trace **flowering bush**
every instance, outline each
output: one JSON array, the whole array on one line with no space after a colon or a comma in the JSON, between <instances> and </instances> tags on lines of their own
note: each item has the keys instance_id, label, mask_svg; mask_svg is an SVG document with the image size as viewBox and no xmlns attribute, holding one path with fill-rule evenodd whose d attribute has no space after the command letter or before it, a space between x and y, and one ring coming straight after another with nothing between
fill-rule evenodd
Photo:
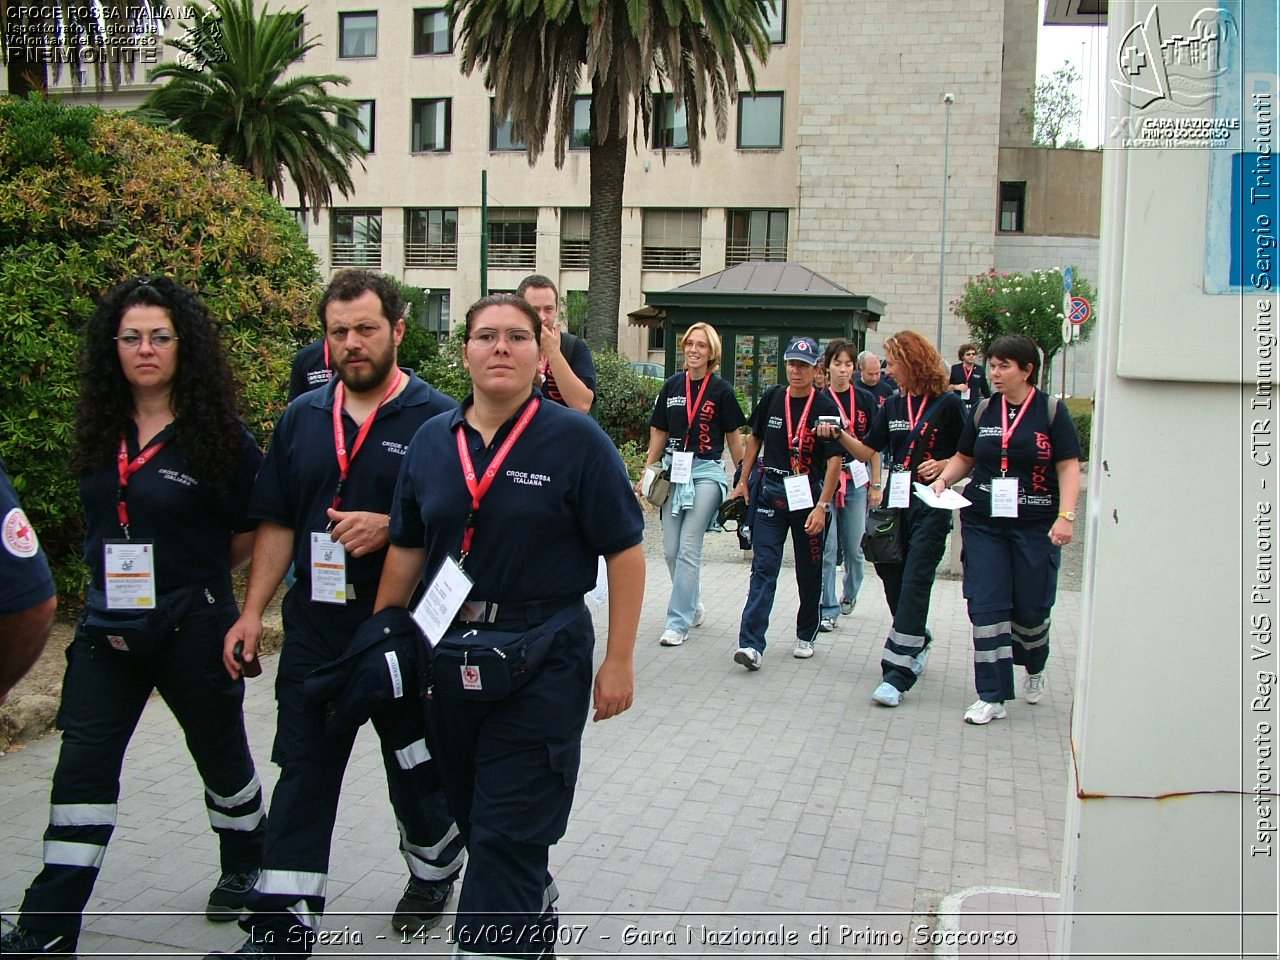
<instances>
[{"instance_id":1,"label":"flowering bush","mask_svg":"<svg viewBox=\"0 0 1280 960\"><path fill-rule=\"evenodd\" d=\"M964 295L950 303L952 312L966 320L973 341L983 353L1000 336L1019 333L1032 337L1044 352L1046 369L1063 345L1064 293L1062 272L1055 268L1044 271L1033 271L1030 276L1020 273L999 273L993 268L966 281ZM1097 322L1095 288L1076 271L1072 294L1087 300L1096 309L1083 326L1080 339L1088 341Z\"/></svg>"}]
</instances>

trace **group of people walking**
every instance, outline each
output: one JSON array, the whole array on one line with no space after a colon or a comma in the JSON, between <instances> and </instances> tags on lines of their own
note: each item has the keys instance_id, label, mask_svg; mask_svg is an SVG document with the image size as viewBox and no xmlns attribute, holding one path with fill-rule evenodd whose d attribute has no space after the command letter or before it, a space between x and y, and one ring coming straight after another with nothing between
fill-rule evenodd
<instances>
[{"instance_id":1,"label":"group of people walking","mask_svg":"<svg viewBox=\"0 0 1280 960\"><path fill-rule=\"evenodd\" d=\"M408 879L390 918L411 934L438 924L466 862L453 931L458 955L554 956L556 893L547 854L567 829L587 715L602 721L628 710L634 694L633 653L645 582L642 514L618 451L587 415L597 384L588 348L557 325L558 290L543 276L528 277L518 294L485 296L466 312L463 357L473 391L459 404L396 363L406 313L395 283L368 271L344 271L331 281L317 308L324 335L294 366L296 391L264 455L239 418L237 388L212 315L196 294L164 276L128 281L105 294L86 331L73 465L81 481L90 587L69 653L58 725L63 731L40 870L2 936L5 956L71 955L114 827L123 755L150 693L157 689L184 731L220 850L220 871L204 910L210 921L239 921L249 936L236 955L309 956L326 904L329 853L342 779L359 724L373 721ZM793 657L812 658L818 636L855 611L863 581L862 537L869 506L897 506L907 537L902 562L876 564L892 617L874 701L894 708L923 673L933 638L927 626L932 583L951 518L912 495L917 481L938 492L972 472L964 523L965 571L979 699L964 717L977 725L1005 716L1016 664L1026 667L1025 699L1041 697L1060 546L1071 541L1081 453L1070 416L1036 388L1041 353L1027 337L1002 337L987 350L997 403L967 349L950 378L934 346L910 330L885 341L886 367L848 342L796 337L785 350L786 382L766 391L748 417L719 369L723 342L710 324L694 323L681 338L684 369L664 382L652 413L646 466L665 469L672 483L660 516L671 587L660 644L678 648L704 620L700 575L703 540L729 497L749 505L753 562L733 660L751 672L761 669L785 541L791 536L799 597ZM265 609L286 579L273 760L281 769L268 811L247 741L242 711L245 678L257 675ZM582 599L595 584L601 556L609 585L608 646L593 679L593 621ZM231 574L252 558L245 603L237 612ZM739 475L731 480L722 463L726 449ZM554 556L554 576L536 562Z\"/></svg>"}]
</instances>

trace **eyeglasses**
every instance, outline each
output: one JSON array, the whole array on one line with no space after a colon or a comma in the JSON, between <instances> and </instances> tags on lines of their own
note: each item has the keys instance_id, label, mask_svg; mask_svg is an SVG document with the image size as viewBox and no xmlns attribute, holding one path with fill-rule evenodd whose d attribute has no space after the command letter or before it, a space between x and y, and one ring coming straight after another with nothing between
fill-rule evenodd
<instances>
[{"instance_id":1,"label":"eyeglasses","mask_svg":"<svg viewBox=\"0 0 1280 960\"><path fill-rule=\"evenodd\" d=\"M501 333L493 329L485 328L471 332L469 339L483 347L494 348L502 338L509 344L515 346L527 346L535 341L535 336L531 330L520 328L511 329Z\"/></svg>"},{"instance_id":2,"label":"eyeglasses","mask_svg":"<svg viewBox=\"0 0 1280 960\"><path fill-rule=\"evenodd\" d=\"M145 339L154 350L161 351L169 349L178 341L179 337L172 333L165 331L159 331L146 336L136 333L126 333L113 338L119 346L127 350L138 350Z\"/></svg>"}]
</instances>

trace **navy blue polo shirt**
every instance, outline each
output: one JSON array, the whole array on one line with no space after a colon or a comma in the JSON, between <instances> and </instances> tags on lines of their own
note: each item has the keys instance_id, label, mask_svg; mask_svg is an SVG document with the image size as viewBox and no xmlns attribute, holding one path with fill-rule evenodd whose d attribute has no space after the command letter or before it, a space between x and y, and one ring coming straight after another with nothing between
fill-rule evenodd
<instances>
[{"instance_id":1,"label":"navy blue polo shirt","mask_svg":"<svg viewBox=\"0 0 1280 960\"><path fill-rule=\"evenodd\" d=\"M756 406L749 421L753 434L761 438L763 443L762 460L766 471L779 476L793 474L789 439L787 435L783 402L791 404L792 430L797 431L809 397L790 397L787 386L779 386L766 393ZM821 440L815 433L818 416L838 416L839 412L831 398L821 391L812 391L813 401L802 433L799 459L800 472L809 474L812 485L816 491L824 481L827 459L842 454L838 442Z\"/></svg>"},{"instance_id":2,"label":"navy blue polo shirt","mask_svg":"<svg viewBox=\"0 0 1280 960\"><path fill-rule=\"evenodd\" d=\"M1007 476L1018 478L1018 518L991 518L991 478L1001 476L1002 397L998 394L988 402L977 426L972 415L966 420L957 451L975 459L972 479L964 494L973 504L963 509L966 521L977 520L999 526L1030 520L1052 522L1059 510L1059 486L1056 466L1059 461L1079 458L1081 454L1080 440L1072 418L1064 403L1057 411L1051 424L1048 417L1049 403L1062 404L1060 400L1037 390L1009 442ZM1018 416L1020 407L1009 405L1009 424Z\"/></svg>"},{"instance_id":3,"label":"navy blue polo shirt","mask_svg":"<svg viewBox=\"0 0 1280 960\"><path fill-rule=\"evenodd\" d=\"M737 430L746 423L746 418L730 385L720 377L713 374L695 416L693 436L689 436L689 419L686 407L690 398L696 402L704 380L695 380L686 386L686 373L682 372L669 377L658 394L649 426L668 433L666 452L693 451L697 458L717 462L722 460L725 434Z\"/></svg>"},{"instance_id":4,"label":"navy blue polo shirt","mask_svg":"<svg viewBox=\"0 0 1280 960\"><path fill-rule=\"evenodd\" d=\"M45 555L39 546L38 537L27 519L8 476L4 461L0 458L0 617L28 610L42 603L54 594L54 586Z\"/></svg>"},{"instance_id":5,"label":"navy blue polo shirt","mask_svg":"<svg viewBox=\"0 0 1280 960\"><path fill-rule=\"evenodd\" d=\"M230 541L232 534L250 531L257 526L247 511L262 453L250 432L242 427L239 459L225 499L219 497L209 484L197 478L177 440L175 424L167 425L148 446L167 440L165 447L130 478L126 490L131 539L154 541L156 588L160 595L188 585L222 585L229 579ZM117 511L118 469L114 456L110 463L79 478L79 488L85 512L86 530L84 557L95 587L104 590L103 541L124 538ZM130 462L140 454L136 424L129 422L125 439Z\"/></svg>"},{"instance_id":6,"label":"navy blue polo shirt","mask_svg":"<svg viewBox=\"0 0 1280 960\"><path fill-rule=\"evenodd\" d=\"M339 470L334 439L332 413L337 379L324 388L307 393L290 404L278 423L253 492L250 515L294 530L294 562L297 582L289 593L290 612L296 612L295 604L319 608L312 619L321 624L332 621L338 606L310 602L310 533L324 531L330 523L327 513L337 489ZM411 373L408 385L378 411L375 422L351 465L339 510L390 513L396 480L411 439L422 424L435 415L456 408L456 402ZM383 550L359 557L347 557L347 581L355 589L346 606L352 615L338 618L343 625L357 616L369 615L387 551ZM343 424L348 444L353 444L360 428L344 411Z\"/></svg>"},{"instance_id":7,"label":"navy blue polo shirt","mask_svg":"<svg viewBox=\"0 0 1280 960\"><path fill-rule=\"evenodd\" d=\"M991 396L991 391L986 379L983 367L977 363L967 376L962 361L951 366L950 377L950 383L954 385L967 383L969 390L969 398L966 402L972 409L981 399Z\"/></svg>"},{"instance_id":8,"label":"navy blue polo shirt","mask_svg":"<svg viewBox=\"0 0 1280 960\"><path fill-rule=\"evenodd\" d=\"M545 400L508 454L481 504L465 570L475 582L469 599L502 603L580 598L596 584L598 556L614 554L639 544L643 535L643 516L618 451L600 427L586 415ZM414 438L401 474L391 515L390 540L399 547L427 549L422 582L431 582L447 555L458 559L471 501L459 458L455 430L463 429L478 478L492 460L525 408L500 427L488 447L462 416L472 401L469 396L458 411L431 419Z\"/></svg>"},{"instance_id":9,"label":"navy blue polo shirt","mask_svg":"<svg viewBox=\"0 0 1280 960\"><path fill-rule=\"evenodd\" d=\"M896 385L883 374L874 386L868 386L861 378L859 373L853 384L870 392L876 399L878 405L882 406L886 400L897 392Z\"/></svg>"},{"instance_id":10,"label":"navy blue polo shirt","mask_svg":"<svg viewBox=\"0 0 1280 960\"><path fill-rule=\"evenodd\" d=\"M925 406L924 425L914 442L911 463L913 475L918 469L919 465L928 459L944 459L955 454L967 414L967 407L955 393L949 391ZM920 399L898 394L886 400L877 413L870 432L863 442L874 449L883 452L888 448L895 472L903 464L911 446L911 430L907 412L908 399L912 399L912 409L918 412Z\"/></svg>"},{"instance_id":11,"label":"navy blue polo shirt","mask_svg":"<svg viewBox=\"0 0 1280 960\"><path fill-rule=\"evenodd\" d=\"M864 439L869 432L873 421L879 409L879 401L867 388L852 382L846 391L838 393L828 386L823 392L835 401L841 413L849 422L855 437L860 440ZM853 459L852 455L842 449L843 461L847 463Z\"/></svg>"},{"instance_id":12,"label":"navy blue polo shirt","mask_svg":"<svg viewBox=\"0 0 1280 960\"><path fill-rule=\"evenodd\" d=\"M573 372L594 395L597 389L597 376L591 352L586 342L581 338L575 336L573 346L567 358ZM546 397L561 405L567 405L549 368L541 391Z\"/></svg>"},{"instance_id":13,"label":"navy blue polo shirt","mask_svg":"<svg viewBox=\"0 0 1280 960\"><path fill-rule=\"evenodd\" d=\"M292 363L288 397L290 402L303 394L328 383L334 372L331 366L325 362L324 346L325 342L323 338L302 348L296 353Z\"/></svg>"}]
</instances>

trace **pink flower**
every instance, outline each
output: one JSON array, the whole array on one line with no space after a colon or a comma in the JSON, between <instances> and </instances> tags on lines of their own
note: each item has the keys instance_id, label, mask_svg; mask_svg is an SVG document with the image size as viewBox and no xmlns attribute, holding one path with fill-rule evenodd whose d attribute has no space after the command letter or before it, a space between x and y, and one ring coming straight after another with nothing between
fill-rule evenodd
<instances>
[{"instance_id":1,"label":"pink flower","mask_svg":"<svg viewBox=\"0 0 1280 960\"><path fill-rule=\"evenodd\" d=\"M995 292L994 288L988 286L987 290L987 294L994 294Z\"/></svg>"},{"instance_id":2,"label":"pink flower","mask_svg":"<svg viewBox=\"0 0 1280 960\"><path fill-rule=\"evenodd\" d=\"M1003 279L1007 279L1010 275L1007 273L1002 273L1001 276Z\"/></svg>"}]
</instances>

